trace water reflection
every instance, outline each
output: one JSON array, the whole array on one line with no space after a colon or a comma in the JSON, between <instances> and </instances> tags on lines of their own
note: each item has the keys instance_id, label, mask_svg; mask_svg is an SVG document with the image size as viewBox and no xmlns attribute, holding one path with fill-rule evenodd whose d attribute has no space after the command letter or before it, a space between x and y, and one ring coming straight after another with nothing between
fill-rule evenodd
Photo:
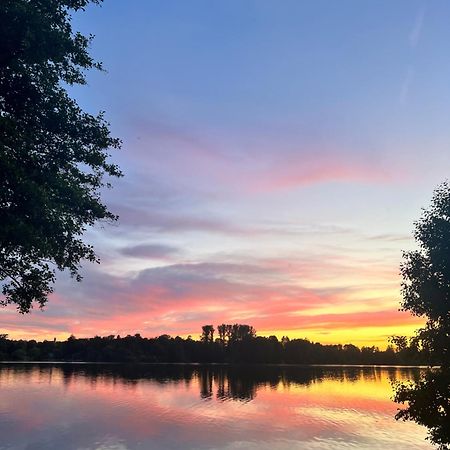
<instances>
[{"instance_id":1,"label":"water reflection","mask_svg":"<svg viewBox=\"0 0 450 450\"><path fill-rule=\"evenodd\" d=\"M450 368L443 368L426 371L418 380L398 384L395 400L400 403L406 404L397 415L397 419L411 420L427 427L429 434L428 439L432 442L437 445L440 450L448 450L450 447Z\"/></svg>"},{"instance_id":2,"label":"water reflection","mask_svg":"<svg viewBox=\"0 0 450 450\"><path fill-rule=\"evenodd\" d=\"M41 381L46 379L50 385L54 375L67 386L77 382L81 378L92 386L99 384L120 383L128 385L136 385L145 379L158 383L178 383L182 382L188 386L194 381L199 390L199 396L203 399L250 401L256 397L258 389L268 387L275 390L280 386L301 385L307 386L329 380L345 383L364 382L368 383L380 381L383 376L393 380L404 379L416 381L420 380L420 372L414 368L350 367L317 366L317 367L279 366L256 365L252 366L201 365L144 365L96 364L62 364L57 366L45 364L19 364L15 365L0 365L2 378L8 377L28 383L37 377Z\"/></svg>"},{"instance_id":3,"label":"water reflection","mask_svg":"<svg viewBox=\"0 0 450 450\"><path fill-rule=\"evenodd\" d=\"M24 365L0 365L0 450L15 450L62 449L72 450L201 449L263 448L272 449L336 449L352 447L366 449L423 449L431 447L424 440L424 430L412 423L395 422L396 405L391 401L391 380L419 379L420 373L417 369L320 367L306 368L287 366L259 366L245 367L178 365Z\"/></svg>"}]
</instances>

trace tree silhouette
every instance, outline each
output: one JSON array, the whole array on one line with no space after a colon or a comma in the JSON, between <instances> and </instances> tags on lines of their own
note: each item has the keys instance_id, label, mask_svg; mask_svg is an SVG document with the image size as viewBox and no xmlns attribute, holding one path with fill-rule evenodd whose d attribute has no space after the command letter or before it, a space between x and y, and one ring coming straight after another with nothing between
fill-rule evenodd
<instances>
[{"instance_id":1,"label":"tree silhouette","mask_svg":"<svg viewBox=\"0 0 450 450\"><path fill-rule=\"evenodd\" d=\"M412 420L419 424L427 427L429 431L429 440L433 443L437 445L440 450L448 450L450 442L450 373L448 369L444 368L428 371L419 381L398 385L395 400L400 403L406 403L409 405L397 413L396 418L404 420Z\"/></svg>"},{"instance_id":2,"label":"tree silhouette","mask_svg":"<svg viewBox=\"0 0 450 450\"><path fill-rule=\"evenodd\" d=\"M430 370L419 381L397 386L395 401L408 405L397 413L396 419L413 420L429 428L429 439L441 449L448 449L450 442L450 276L450 187L448 182L444 182L434 192L430 208L424 211L422 217L415 224L414 236L419 246L418 250L406 252L401 267L402 281L402 309L409 311L414 315L426 318L426 323L410 341L409 349L404 338L396 337L394 341L403 353L416 349L421 349L428 354L430 363L439 364L440 368L436 370Z\"/></svg>"},{"instance_id":3,"label":"tree silhouette","mask_svg":"<svg viewBox=\"0 0 450 450\"><path fill-rule=\"evenodd\" d=\"M219 340L223 346L225 345L227 336L227 326L226 324L222 324L217 326L219 336Z\"/></svg>"},{"instance_id":4,"label":"tree silhouette","mask_svg":"<svg viewBox=\"0 0 450 450\"><path fill-rule=\"evenodd\" d=\"M416 340L433 355L439 357L439 364L450 365L450 359L450 200L450 187L448 182L444 182L435 190L430 208L424 211L422 217L415 225L414 236L419 246L418 250L404 253L404 261L400 268L403 279L402 288L402 309L409 311L414 315L426 318L426 326L418 331Z\"/></svg>"},{"instance_id":5,"label":"tree silhouette","mask_svg":"<svg viewBox=\"0 0 450 450\"><path fill-rule=\"evenodd\" d=\"M65 341L45 341L41 342L9 339L7 335L0 334L0 361L69 361L110 362L175 363L233 363L256 364L266 363L273 364L281 363L298 364L423 364L420 353L415 354L411 351L397 351L392 348L382 351L376 348L360 348L349 345L323 345L303 339L284 339L280 341L274 336L267 337L246 335L244 339L227 342L224 346L220 339L212 340L210 324L204 331L204 339L194 340L190 337L184 339L178 336L174 338L168 335L151 338L144 337L138 334L123 337L111 335L103 337L97 336L90 338L78 338L71 336Z\"/></svg>"},{"instance_id":6,"label":"tree silhouette","mask_svg":"<svg viewBox=\"0 0 450 450\"><path fill-rule=\"evenodd\" d=\"M214 327L211 325L205 325L203 326L202 327L202 331L201 340L206 343L212 343L214 340Z\"/></svg>"},{"instance_id":7,"label":"tree silhouette","mask_svg":"<svg viewBox=\"0 0 450 450\"><path fill-rule=\"evenodd\" d=\"M98 261L93 248L81 240L84 231L99 220L115 220L116 216L110 212L100 199L100 189L110 185L105 176L121 176L120 168L108 162L108 149L120 147L120 141L112 137L102 114L93 116L83 111L68 94L64 86L85 83L85 71L89 69L101 69L101 65L93 60L87 51L91 38L72 30L71 17L74 11L82 10L90 3L100 3L100 0L1 0L0 5L0 277L3 294L0 304L15 303L21 313L28 312L35 301L41 308L46 302L55 280L55 269L66 270L80 281L79 269L81 260Z\"/></svg>"}]
</instances>

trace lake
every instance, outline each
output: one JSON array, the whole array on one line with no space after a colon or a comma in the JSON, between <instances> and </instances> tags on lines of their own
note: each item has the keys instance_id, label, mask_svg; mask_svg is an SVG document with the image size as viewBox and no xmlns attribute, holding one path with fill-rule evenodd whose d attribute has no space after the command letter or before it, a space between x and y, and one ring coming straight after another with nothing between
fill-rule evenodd
<instances>
[{"instance_id":1,"label":"lake","mask_svg":"<svg viewBox=\"0 0 450 450\"><path fill-rule=\"evenodd\" d=\"M392 389L391 382L417 378L420 369L368 367L228 366L167 365L16 364L0 364L0 450L116 450L157 449L331 449L397 449L433 449L425 439L427 430L413 423L396 421L393 417L398 406L391 401Z\"/></svg>"}]
</instances>

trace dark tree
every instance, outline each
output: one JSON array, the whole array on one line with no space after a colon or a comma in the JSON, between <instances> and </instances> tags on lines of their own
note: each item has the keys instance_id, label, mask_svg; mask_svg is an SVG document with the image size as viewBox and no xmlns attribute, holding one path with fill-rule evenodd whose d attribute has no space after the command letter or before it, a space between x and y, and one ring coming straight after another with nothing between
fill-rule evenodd
<instances>
[{"instance_id":1,"label":"dark tree","mask_svg":"<svg viewBox=\"0 0 450 450\"><path fill-rule=\"evenodd\" d=\"M90 57L88 49L92 36L87 37L72 30L70 15L91 3L100 3L100 0L1 0L0 5L0 280L3 293L0 305L15 303L21 313L29 312L34 302L43 307L55 281L55 269L68 270L77 280L81 279L79 272L81 260L98 261L93 248L81 240L84 230L98 221L113 221L117 218L107 208L100 198L100 190L110 184L104 176L121 176L120 168L108 162L108 149L119 148L120 141L112 137L102 114L93 116L81 110L74 99L70 98L64 86L85 84L85 72L89 69L101 69L101 65Z\"/></svg>"},{"instance_id":2,"label":"dark tree","mask_svg":"<svg viewBox=\"0 0 450 450\"><path fill-rule=\"evenodd\" d=\"M211 342L211 344L214 340L214 330L215 332L213 325L205 325L203 326L202 327L202 331L201 340L206 343Z\"/></svg>"},{"instance_id":3,"label":"dark tree","mask_svg":"<svg viewBox=\"0 0 450 450\"><path fill-rule=\"evenodd\" d=\"M404 253L404 261L401 267L402 281L402 309L426 319L426 326L418 331L415 341L419 344L438 360L439 364L450 365L450 217L450 185L445 181L435 190L430 208L424 211L420 220L415 223L414 236L420 249Z\"/></svg>"},{"instance_id":4,"label":"dark tree","mask_svg":"<svg viewBox=\"0 0 450 450\"><path fill-rule=\"evenodd\" d=\"M402 308L426 319L426 326L416 332L416 336L411 339L410 349L420 350L428 354L430 363L439 364L440 368L436 370L430 369L419 381L400 385L396 389L395 401L408 405L397 413L396 419L413 420L429 428L429 439L441 449L448 449L450 444L450 273L450 186L448 182L444 182L435 190L430 208L424 211L420 220L416 222L414 235L419 247L418 250L405 253L401 271L403 277L402 290ZM396 337L401 352L405 353L407 344L404 339Z\"/></svg>"},{"instance_id":5,"label":"dark tree","mask_svg":"<svg viewBox=\"0 0 450 450\"><path fill-rule=\"evenodd\" d=\"M412 420L419 424L427 427L429 431L429 439L433 444L437 445L439 450L448 450L450 443L450 374L447 368L428 371L425 376L416 382L411 382L407 384L400 384L397 389L396 396L396 401L408 404L407 408L401 409L397 414L395 418L405 420Z\"/></svg>"},{"instance_id":6,"label":"dark tree","mask_svg":"<svg viewBox=\"0 0 450 450\"><path fill-rule=\"evenodd\" d=\"M225 345L226 339L226 329L227 325L225 324L220 324L222 325L218 325L217 330L218 328L219 339L222 345Z\"/></svg>"}]
</instances>

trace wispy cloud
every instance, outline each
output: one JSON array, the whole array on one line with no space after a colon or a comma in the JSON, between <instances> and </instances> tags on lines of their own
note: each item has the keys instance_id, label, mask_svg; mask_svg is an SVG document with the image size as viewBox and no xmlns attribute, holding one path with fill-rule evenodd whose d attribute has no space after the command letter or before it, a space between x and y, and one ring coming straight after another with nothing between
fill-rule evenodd
<instances>
[{"instance_id":1,"label":"wispy cloud","mask_svg":"<svg viewBox=\"0 0 450 450\"><path fill-rule=\"evenodd\" d=\"M149 243L151 244L141 244L130 246L124 247L120 249L120 254L137 258L166 260L179 253L181 250L173 246L161 244Z\"/></svg>"},{"instance_id":2,"label":"wispy cloud","mask_svg":"<svg viewBox=\"0 0 450 450\"><path fill-rule=\"evenodd\" d=\"M416 48L420 41L424 24L424 22L426 11L425 7L422 7L417 13L416 15L414 24L409 35L409 41L410 45L412 48Z\"/></svg>"},{"instance_id":3,"label":"wispy cloud","mask_svg":"<svg viewBox=\"0 0 450 450\"><path fill-rule=\"evenodd\" d=\"M426 10L425 7L421 7L417 12L413 26L409 34L408 38L409 44L413 51L419 45L422 34L423 29ZM404 78L401 85L399 97L400 104L403 105L407 103L409 95L415 72L414 68L411 64L407 70Z\"/></svg>"},{"instance_id":4,"label":"wispy cloud","mask_svg":"<svg viewBox=\"0 0 450 450\"><path fill-rule=\"evenodd\" d=\"M144 190L150 174L152 179L173 180L172 189L177 189L181 192L187 188L190 193L199 192L205 195L224 193L245 195L261 192L290 190L332 182L357 182L383 184L398 178L399 174L393 174L390 166L384 166L379 158L374 158L373 152L363 148L356 148L323 139L318 142L307 136L292 130L260 131L258 137L252 136L253 130L239 130L239 134L229 138L226 134L226 130L219 132L206 131L200 136L179 131L173 126L159 124L153 134L154 124L149 128L137 119L135 133L141 136L140 141L129 142L130 151L141 163L135 168L146 174L143 178Z\"/></svg>"},{"instance_id":5,"label":"wispy cloud","mask_svg":"<svg viewBox=\"0 0 450 450\"><path fill-rule=\"evenodd\" d=\"M380 183L390 182L393 178L388 171L381 167L368 162L361 162L344 158L338 158L330 154L326 156L322 155L315 158L304 155L299 155L297 160L289 161L284 164L278 164L262 172L248 180L249 187L252 191L273 192L299 188L317 184L335 182Z\"/></svg>"},{"instance_id":6,"label":"wispy cloud","mask_svg":"<svg viewBox=\"0 0 450 450\"><path fill-rule=\"evenodd\" d=\"M407 103L410 91L414 76L414 69L411 65L407 70L407 71L401 85L399 97L400 104L403 105Z\"/></svg>"},{"instance_id":7,"label":"wispy cloud","mask_svg":"<svg viewBox=\"0 0 450 450\"><path fill-rule=\"evenodd\" d=\"M120 224L127 227L131 227L137 229L145 229L157 232L207 232L231 234L236 234L243 235L250 231L239 225L217 217L206 217L200 214L195 215L191 213L182 214L171 211L162 211L155 208L144 208L138 205L135 207L126 206L122 204L112 204L111 208L119 214Z\"/></svg>"},{"instance_id":8,"label":"wispy cloud","mask_svg":"<svg viewBox=\"0 0 450 450\"><path fill-rule=\"evenodd\" d=\"M383 241L391 242L408 241L412 241L413 238L412 235L402 234L394 234L390 233L392 234L383 234L373 235L369 237L370 240Z\"/></svg>"}]
</instances>

